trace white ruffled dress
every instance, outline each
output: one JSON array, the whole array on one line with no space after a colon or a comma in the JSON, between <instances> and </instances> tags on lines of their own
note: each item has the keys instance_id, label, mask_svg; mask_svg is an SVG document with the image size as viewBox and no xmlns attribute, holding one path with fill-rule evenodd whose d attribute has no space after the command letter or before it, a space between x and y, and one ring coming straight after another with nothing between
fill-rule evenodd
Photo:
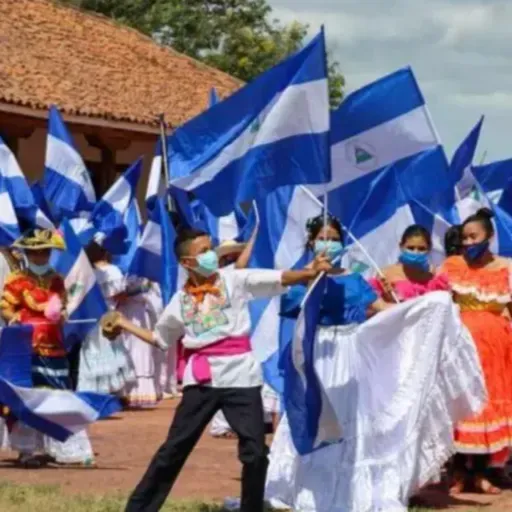
<instances>
[{"instance_id":1,"label":"white ruffled dress","mask_svg":"<svg viewBox=\"0 0 512 512\"><path fill-rule=\"evenodd\" d=\"M463 324L449 294L445 292L434 292L379 314L361 325L329 325L317 327L314 355L315 369L341 428L343 440L302 456L295 449L287 416L283 417L272 443L266 490L267 499L279 499L295 511L314 512L406 512L409 497L434 477L454 451L453 429L458 421L479 411L486 401L486 390L478 355L473 340Z\"/></svg>"},{"instance_id":2,"label":"white ruffled dress","mask_svg":"<svg viewBox=\"0 0 512 512\"><path fill-rule=\"evenodd\" d=\"M119 395L123 396L127 394L136 381L134 366L130 355L123 342L123 333L116 340L112 341L103 336L100 326L98 324L90 333L81 345L79 375L77 390ZM126 284L125 279L119 268L111 264L105 264L95 268L96 277L99 285L105 297L109 310L114 311L117 307L115 297L125 291Z\"/></svg>"}]
</instances>

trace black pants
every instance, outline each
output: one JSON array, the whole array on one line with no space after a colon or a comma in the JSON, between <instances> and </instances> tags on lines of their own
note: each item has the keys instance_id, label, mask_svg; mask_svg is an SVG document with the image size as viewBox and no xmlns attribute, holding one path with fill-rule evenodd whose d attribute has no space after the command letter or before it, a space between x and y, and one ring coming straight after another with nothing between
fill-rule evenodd
<instances>
[{"instance_id":1,"label":"black pants","mask_svg":"<svg viewBox=\"0 0 512 512\"><path fill-rule=\"evenodd\" d=\"M219 409L223 411L227 421L239 439L238 452L242 466L241 512L262 512L264 508L264 490L268 460L268 450L265 444L264 417L260 387L248 388L211 388L199 386L186 387L165 441L154 456L145 474L130 498L125 512L157 512L163 505L185 462L208 424Z\"/></svg>"}]
</instances>

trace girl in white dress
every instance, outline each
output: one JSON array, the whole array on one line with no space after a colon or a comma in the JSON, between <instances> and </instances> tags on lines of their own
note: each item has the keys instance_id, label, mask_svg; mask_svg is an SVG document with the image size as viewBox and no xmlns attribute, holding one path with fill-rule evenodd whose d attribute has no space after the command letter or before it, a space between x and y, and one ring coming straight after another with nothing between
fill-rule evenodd
<instances>
[{"instance_id":1,"label":"girl in white dress","mask_svg":"<svg viewBox=\"0 0 512 512\"><path fill-rule=\"evenodd\" d=\"M77 391L87 391L125 396L134 385L136 380L135 372L131 358L123 343L122 335L112 342L103 335L98 324L89 334L82 344L80 355L80 360L78 384ZM124 300L126 288L126 281L119 268L111 264L109 254L94 241L86 248L86 253L94 269L98 283L103 293L110 311L116 310L120 301Z\"/></svg>"},{"instance_id":2,"label":"girl in white dress","mask_svg":"<svg viewBox=\"0 0 512 512\"><path fill-rule=\"evenodd\" d=\"M162 398L162 392L159 380L156 349L146 344L142 343L131 334L126 333L122 336L125 347L130 354L135 369L136 379L135 383L129 390L124 398L126 407L147 409L154 408ZM146 280L131 277L127 279L126 297L119 303L119 311L127 318L137 326L152 330L157 320L162 308L158 306L158 297L157 286Z\"/></svg>"},{"instance_id":3,"label":"girl in white dress","mask_svg":"<svg viewBox=\"0 0 512 512\"><path fill-rule=\"evenodd\" d=\"M485 385L475 346L447 292L435 292L390 308L367 320L378 297L361 276L337 270L327 281L318 316L312 362L322 398L308 396L305 408L297 407L295 388L286 389L295 377L300 356L295 354L295 345L289 345L283 357L285 372L284 414L273 441L267 478L267 498L280 500L296 511L319 512L406 512L409 497L436 474L455 449L453 434L456 421L480 410L486 399ZM333 259L341 253L341 228L337 220L330 218L327 227L321 217L308 222L310 248ZM306 286L294 286L282 300L281 314L289 318L298 318L307 290ZM319 407L323 413L330 408L333 413L332 424L319 423L315 435L307 412ZM336 423L335 435L328 429Z\"/></svg>"}]
</instances>

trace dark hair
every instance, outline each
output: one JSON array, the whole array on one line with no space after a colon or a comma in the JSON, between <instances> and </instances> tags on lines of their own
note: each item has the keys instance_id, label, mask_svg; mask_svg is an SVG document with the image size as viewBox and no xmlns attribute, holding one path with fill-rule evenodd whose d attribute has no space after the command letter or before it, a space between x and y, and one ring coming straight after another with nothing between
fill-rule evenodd
<instances>
[{"instance_id":1,"label":"dark hair","mask_svg":"<svg viewBox=\"0 0 512 512\"><path fill-rule=\"evenodd\" d=\"M407 227L403 233L401 238L400 245L404 245L407 241L409 239L413 237L420 237L424 238L424 239L427 244L429 251L432 247L432 241L430 232L422 226L417 224L414 224Z\"/></svg>"},{"instance_id":2,"label":"dark hair","mask_svg":"<svg viewBox=\"0 0 512 512\"><path fill-rule=\"evenodd\" d=\"M446 232L444 236L444 243L445 253L447 257L462 254L462 229L460 225L452 225Z\"/></svg>"},{"instance_id":3,"label":"dark hair","mask_svg":"<svg viewBox=\"0 0 512 512\"><path fill-rule=\"evenodd\" d=\"M177 235L174 244L174 250L177 257L180 258L187 255L189 244L191 242L197 238L209 235L206 232L199 230L191 228L183 228Z\"/></svg>"},{"instance_id":4,"label":"dark hair","mask_svg":"<svg viewBox=\"0 0 512 512\"><path fill-rule=\"evenodd\" d=\"M494 213L488 208L481 208L474 214L466 218L462 224L462 229L468 224L474 222L479 222L485 231L488 238L492 236L495 232L493 224L491 220L494 216Z\"/></svg>"},{"instance_id":5,"label":"dark hair","mask_svg":"<svg viewBox=\"0 0 512 512\"><path fill-rule=\"evenodd\" d=\"M323 213L315 217L308 219L306 224L306 228L308 233L308 247L313 242L324 227L324 215ZM328 213L326 222L328 226L336 230L340 236L340 240L343 244L343 232L342 227L340 222L337 218Z\"/></svg>"},{"instance_id":6,"label":"dark hair","mask_svg":"<svg viewBox=\"0 0 512 512\"><path fill-rule=\"evenodd\" d=\"M85 252L87 257L92 266L99 261L103 261L102 260L110 262L111 258L109 253L101 246L97 242L92 242L86 247Z\"/></svg>"}]
</instances>

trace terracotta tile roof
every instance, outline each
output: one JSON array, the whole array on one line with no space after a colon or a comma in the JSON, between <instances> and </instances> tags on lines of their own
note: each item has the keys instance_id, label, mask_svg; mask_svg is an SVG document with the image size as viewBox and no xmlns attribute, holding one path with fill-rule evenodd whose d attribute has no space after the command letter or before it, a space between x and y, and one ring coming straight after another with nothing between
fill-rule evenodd
<instances>
[{"instance_id":1,"label":"terracotta tile roof","mask_svg":"<svg viewBox=\"0 0 512 512\"><path fill-rule=\"evenodd\" d=\"M214 86L223 97L240 87L240 82L228 75L154 43L151 39L132 29L120 25L102 16L87 13L61 5L50 0L0 0L0 102L46 110L52 104L56 104L64 113L148 125L155 124L155 116L163 111L172 126L177 126L206 108L210 88Z\"/></svg>"}]
</instances>

